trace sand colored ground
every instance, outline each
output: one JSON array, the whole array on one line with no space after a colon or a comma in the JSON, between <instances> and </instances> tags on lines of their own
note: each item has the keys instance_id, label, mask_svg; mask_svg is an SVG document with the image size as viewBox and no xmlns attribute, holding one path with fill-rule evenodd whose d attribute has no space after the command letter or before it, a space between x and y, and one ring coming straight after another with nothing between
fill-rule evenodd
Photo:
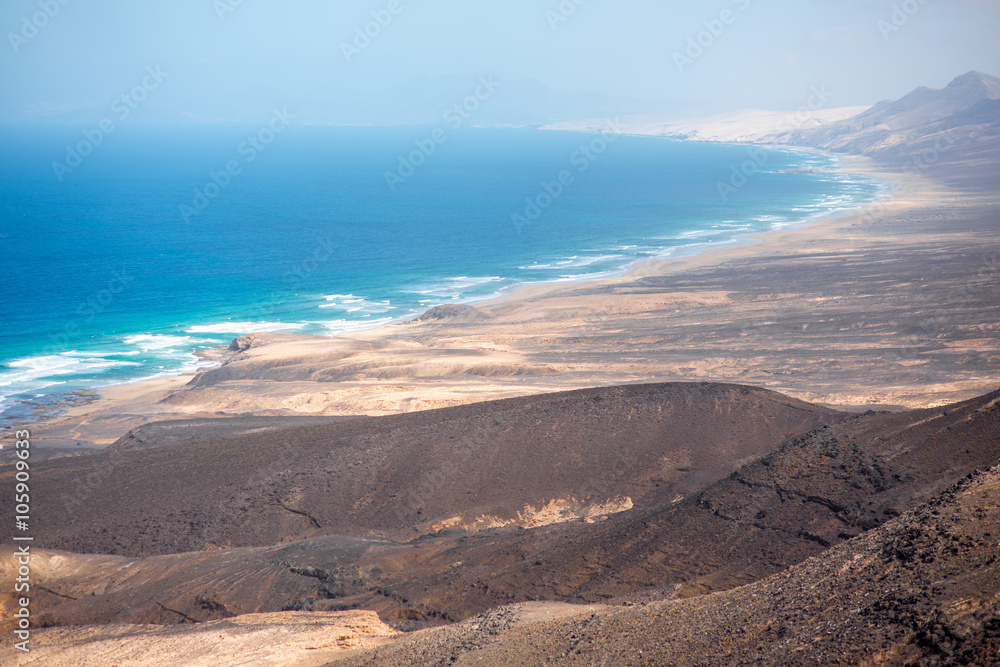
<instances>
[{"instance_id":1,"label":"sand colored ground","mask_svg":"<svg viewBox=\"0 0 1000 667\"><path fill-rule=\"evenodd\" d=\"M153 625L119 625L55 628L35 631L29 654L12 651L14 658L3 663L12 666L76 665L80 667L120 665L131 667L173 667L274 666L317 667L362 649L368 649L389 641L400 634L381 622L375 612L361 611L321 613L291 612L268 614L250 614L219 621L194 625L157 626Z\"/></svg>"}]
</instances>

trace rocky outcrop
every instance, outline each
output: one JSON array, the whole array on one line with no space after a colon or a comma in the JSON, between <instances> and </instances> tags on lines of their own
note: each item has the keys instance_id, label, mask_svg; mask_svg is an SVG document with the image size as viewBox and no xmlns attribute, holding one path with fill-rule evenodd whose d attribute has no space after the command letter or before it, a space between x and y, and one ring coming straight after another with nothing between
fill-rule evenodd
<instances>
[{"instance_id":1,"label":"rocky outcrop","mask_svg":"<svg viewBox=\"0 0 1000 667\"><path fill-rule=\"evenodd\" d=\"M429 309L414 321L419 322L423 322L443 320L450 323L473 322L480 322L490 319L490 315L484 311L469 305L461 304L446 304Z\"/></svg>"}]
</instances>

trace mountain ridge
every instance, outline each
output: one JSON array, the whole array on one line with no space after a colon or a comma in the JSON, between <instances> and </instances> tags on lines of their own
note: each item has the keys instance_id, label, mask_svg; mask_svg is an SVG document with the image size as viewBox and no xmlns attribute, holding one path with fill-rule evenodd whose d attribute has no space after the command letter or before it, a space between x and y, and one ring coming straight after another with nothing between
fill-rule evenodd
<instances>
[{"instance_id":1,"label":"mountain ridge","mask_svg":"<svg viewBox=\"0 0 1000 667\"><path fill-rule=\"evenodd\" d=\"M765 142L806 146L841 152L898 160L932 150L936 153L970 146L1000 148L1000 107L994 103L1000 99L1000 78L979 72L972 71L955 78L943 89L919 87L898 100L881 102L859 115L816 128L809 128L774 134L764 138Z\"/></svg>"}]
</instances>

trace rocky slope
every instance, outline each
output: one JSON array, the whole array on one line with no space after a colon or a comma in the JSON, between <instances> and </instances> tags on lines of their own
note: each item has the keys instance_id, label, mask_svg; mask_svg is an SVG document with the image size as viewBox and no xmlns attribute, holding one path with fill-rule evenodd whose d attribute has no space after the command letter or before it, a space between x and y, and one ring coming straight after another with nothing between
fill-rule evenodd
<instances>
[{"instance_id":1,"label":"rocky slope","mask_svg":"<svg viewBox=\"0 0 1000 667\"><path fill-rule=\"evenodd\" d=\"M882 102L854 117L817 128L803 129L769 137L767 141L814 147L845 153L868 155L892 161L924 154L923 163L937 163L944 153L957 149L975 147L994 150L1000 145L1000 78L977 72L970 72L956 78L944 89L918 88L899 100Z\"/></svg>"},{"instance_id":2,"label":"rocky slope","mask_svg":"<svg viewBox=\"0 0 1000 667\"><path fill-rule=\"evenodd\" d=\"M511 526L473 531L440 523L436 531L406 543L371 535L366 537L318 536L265 547L206 550L141 558L39 551L33 565L43 589L37 596L49 624L80 624L96 622L167 623L213 620L241 614L287 609L329 611L358 607L377 611L383 619L409 627L459 620L511 602L538 600L593 603L664 596L689 597L761 580L859 535L928 500L975 469L993 466L1000 458L1000 391L941 409L834 417L834 423L786 441L782 446L712 483L693 479L646 489L632 508L602 517L588 517L531 528ZM551 398L550 408L578 410L579 398L609 395L579 392ZM687 386L678 389L720 396L742 388ZM692 423L720 422L716 413L691 409ZM631 391L663 397L664 387L635 387ZM524 450L510 449L509 467ZM449 502L468 503L463 492ZM353 425L377 424L378 420L359 420Z\"/></svg>"},{"instance_id":3,"label":"rocky slope","mask_svg":"<svg viewBox=\"0 0 1000 667\"><path fill-rule=\"evenodd\" d=\"M449 527L481 529L507 525L534 526L624 510L650 494L670 492L676 495L723 477L741 464L776 447L787 437L842 419L842 414L756 388L709 384L661 384L586 390L385 417L330 422L277 430L264 428L259 418L251 418L243 428L231 419L224 427L245 433L223 438L218 425L187 425L188 437L175 425L149 426L127 435L101 455L41 462L31 473L37 513L47 519L36 527L38 545L78 552L143 556L213 548L269 545L320 535L379 536L406 540ZM2 497L0 507L7 512L12 497ZM14 475L9 467L0 479Z\"/></svg>"},{"instance_id":4,"label":"rocky slope","mask_svg":"<svg viewBox=\"0 0 1000 667\"><path fill-rule=\"evenodd\" d=\"M418 633L376 650L335 663L339 665L634 665L715 666L738 665L786 666L826 664L867 665L995 665L1000 663L1000 468L971 475L927 502L873 530L765 580L729 591L685 600L670 600L611 608L576 607L577 616L565 619L567 605L516 605L494 610L455 626Z\"/></svg>"}]
</instances>

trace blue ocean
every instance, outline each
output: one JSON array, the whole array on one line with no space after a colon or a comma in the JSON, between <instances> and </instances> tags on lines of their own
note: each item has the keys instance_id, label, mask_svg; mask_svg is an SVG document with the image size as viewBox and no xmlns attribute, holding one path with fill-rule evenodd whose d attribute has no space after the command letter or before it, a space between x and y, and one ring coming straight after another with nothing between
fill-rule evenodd
<instances>
[{"instance_id":1,"label":"blue ocean","mask_svg":"<svg viewBox=\"0 0 1000 667\"><path fill-rule=\"evenodd\" d=\"M0 331L0 411L9 418L23 414L24 401L192 370L202 364L195 350L226 343L241 333L268 330L333 335L410 318L437 304L486 300L518 285L611 276L642 260L689 254L720 245L746 242L748 235L850 210L881 196L883 185L866 177L839 172L835 158L803 151L749 149L745 146L684 142L663 138L512 129L463 128L429 145L432 128L318 127L292 125L270 134L253 127L120 128L88 148L79 128L0 129L0 246L2 250L4 327Z\"/></svg>"}]
</instances>

